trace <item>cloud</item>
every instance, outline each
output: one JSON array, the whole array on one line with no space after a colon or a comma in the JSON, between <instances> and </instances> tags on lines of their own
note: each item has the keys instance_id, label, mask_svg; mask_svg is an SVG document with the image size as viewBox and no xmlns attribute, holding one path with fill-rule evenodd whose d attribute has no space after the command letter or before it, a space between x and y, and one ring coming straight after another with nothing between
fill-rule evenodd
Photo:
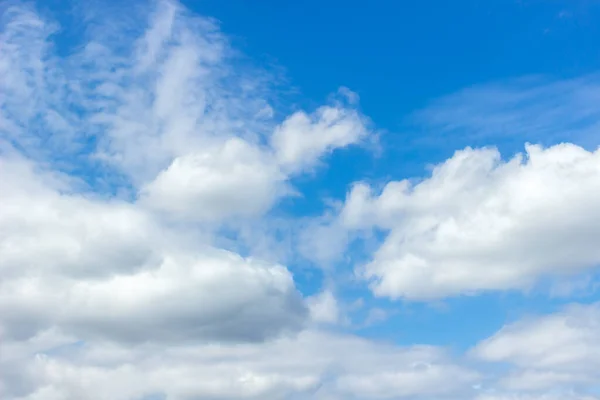
<instances>
[{"instance_id":1,"label":"cloud","mask_svg":"<svg viewBox=\"0 0 600 400\"><path fill-rule=\"evenodd\" d=\"M122 186L123 179L137 190L149 184L163 171L161 183L168 186L168 169L185 167L193 174L193 167L210 151L225 157L239 146L261 158L256 180L263 182L270 179L273 187L293 173L312 167L323 156L338 148L357 143L368 135L365 118L349 103L339 102L323 106L311 114L301 110L281 121L274 120L270 102L272 77L256 69L245 67L213 20L191 15L176 2L159 1L151 16L135 11L125 20L100 9L84 18L87 23L86 40L64 58L58 55L53 42L59 33L58 25L41 19L30 7L11 7L4 13L0 70L9 79L3 79L0 87L7 95L2 99L0 116L1 136L35 160L60 161L62 167L85 168L89 179L107 179ZM200 162L198 173L219 166L216 155L210 163ZM192 198L198 195L198 186L191 186ZM261 202L261 210L275 200ZM264 196L259 189L254 195ZM272 191L275 198L279 191Z\"/></svg>"},{"instance_id":2,"label":"cloud","mask_svg":"<svg viewBox=\"0 0 600 400\"><path fill-rule=\"evenodd\" d=\"M326 215L325 217L311 219L300 231L297 241L298 250L302 256L323 268L331 269L331 266L345 256L345 251L350 241L349 230L338 222L334 215Z\"/></svg>"},{"instance_id":3,"label":"cloud","mask_svg":"<svg viewBox=\"0 0 600 400\"><path fill-rule=\"evenodd\" d=\"M349 103L334 102L313 112L301 111L279 121L269 105L270 89L263 75L238 66L235 54L213 20L192 16L177 3L162 1L147 17L145 7L117 16L112 9L83 11L85 27L75 48L57 48L64 27L41 18L31 6L12 6L3 13L0 42L1 99L0 108L0 355L0 396L4 399L138 399L155 397L173 399L407 398L464 394L480 376L440 348L424 346L402 347L378 343L348 335L307 328L311 311L316 320L334 321L336 304L325 294L316 301L302 298L295 286L291 271L281 264L219 248L218 224L251 220L267 214L280 197L292 193L292 178L317 166L333 150L362 142L370 134L365 118L355 109L356 96L343 89Z\"/></svg>"},{"instance_id":4,"label":"cloud","mask_svg":"<svg viewBox=\"0 0 600 400\"><path fill-rule=\"evenodd\" d=\"M324 291L307 299L312 320L319 323L325 323L334 324L340 321L341 316L337 300L331 291Z\"/></svg>"},{"instance_id":5,"label":"cloud","mask_svg":"<svg viewBox=\"0 0 600 400\"><path fill-rule=\"evenodd\" d=\"M544 276L572 274L596 267L600 261L600 252L595 239L600 233L595 222L600 218L596 205L600 200L600 151L590 152L571 144L561 144L546 148L527 144L525 154L519 154L505 162L494 148L458 150L451 158L436 166L430 176L416 183L406 180L389 182L377 196L366 183L357 183L348 195L337 222L350 230L380 229L388 233L372 260L357 271L369 281L375 294L394 298L431 299L488 290L527 289Z\"/></svg>"},{"instance_id":6,"label":"cloud","mask_svg":"<svg viewBox=\"0 0 600 400\"><path fill-rule=\"evenodd\" d=\"M234 216L249 217L266 213L271 207L276 199L288 191L285 182L287 178L272 161L270 155L240 139L234 137L221 145L188 155L176 158L168 168L159 174L157 178L141 190L142 202L153 208L166 211L182 218L189 218L199 221L219 221Z\"/></svg>"},{"instance_id":7,"label":"cloud","mask_svg":"<svg viewBox=\"0 0 600 400\"><path fill-rule=\"evenodd\" d=\"M364 116L354 109L346 109L339 106L323 106L310 115L301 111L295 113L286 119L281 125L277 127L271 139L271 143L278 161L287 172L294 173L301 172L314 166L321 156L331 153L333 149L346 147L359 142L367 137L369 133L367 128L368 122ZM351 102L355 95L343 89L342 94L346 94Z\"/></svg>"},{"instance_id":8,"label":"cloud","mask_svg":"<svg viewBox=\"0 0 600 400\"><path fill-rule=\"evenodd\" d=\"M54 42L59 32L58 25L40 18L31 6L9 6L3 15L1 37L1 68L7 78L0 82L3 93L1 107L0 199L3 205L0 215L1 329L4 338L24 341L52 328L80 338L134 343L211 340L257 341L301 328L308 312L287 268L214 247L206 225L182 225L162 219L162 211L189 222L220 222L229 217L265 214L285 190L287 177L281 170L272 149L259 145L260 139L272 134L278 124L270 119L261 80L235 68L227 41L212 20L191 16L175 2L159 2L149 18L135 12L127 19L101 14L87 16L86 41L66 56L59 55ZM132 192L133 196L118 195L123 190Z\"/></svg>"},{"instance_id":9,"label":"cloud","mask_svg":"<svg viewBox=\"0 0 600 400\"><path fill-rule=\"evenodd\" d=\"M488 362L500 362L512 364L516 369L503 378L501 384L506 388L516 390L537 390L587 388L592 389L599 379L600 363L600 306L595 303L590 305L572 305L554 314L529 318L507 325L491 337L478 344L472 351L473 355Z\"/></svg>"},{"instance_id":10,"label":"cloud","mask_svg":"<svg viewBox=\"0 0 600 400\"><path fill-rule=\"evenodd\" d=\"M0 302L2 331L5 337L26 339L56 325L70 333L76 333L84 337L101 337L119 341L190 340L213 338L228 340L261 340L284 329L300 329L305 313L302 299L295 289L291 274L285 267L241 257L233 253L190 241L186 233L170 229L144 210L123 201L94 199L82 194L61 193L54 187L46 185L43 173L36 174L32 165L25 160L8 160L0 158L0 188L3 207L0 213L1 238L0 255L0 270L2 274Z\"/></svg>"},{"instance_id":11,"label":"cloud","mask_svg":"<svg viewBox=\"0 0 600 400\"><path fill-rule=\"evenodd\" d=\"M156 179L143 187L141 194L148 205L183 218L190 218L202 221L222 220L229 217L250 217L264 215L280 197L293 193L288 181L291 175L314 167L321 157L335 149L355 144L368 135L363 118L355 111L329 106L325 106L318 109L311 119L303 112L297 112L275 127L271 138L273 149L262 147L237 137L213 144L206 144L203 148L174 159L170 166L160 173Z\"/></svg>"},{"instance_id":12,"label":"cloud","mask_svg":"<svg viewBox=\"0 0 600 400\"><path fill-rule=\"evenodd\" d=\"M201 344L160 347L150 344L132 347L103 343L63 346L61 350L42 350L41 346L48 343L49 335L20 348L12 348L12 343L3 343L4 350L12 355L13 370L18 368L23 380L35 388L33 392L9 380L4 382L6 399L20 389L19 399L59 398L104 399L129 399L160 394L174 400L194 398L221 399L284 399L305 398L328 399L361 398L377 399L408 398L419 395L445 397L469 392L469 384L478 379L478 374L453 363L442 350L430 347L401 348L384 344L378 344L351 336L313 331L305 331L295 337L282 338L262 344ZM26 364L22 363L24 358L31 361Z\"/></svg>"},{"instance_id":13,"label":"cloud","mask_svg":"<svg viewBox=\"0 0 600 400\"><path fill-rule=\"evenodd\" d=\"M597 146L596 133L600 125L600 114L596 105L600 97L600 83L598 74L562 80L549 77L529 77L488 84L476 85L433 101L424 109L417 111L410 120L421 131L418 140L421 144L428 143L438 145L443 142L462 147L467 144L510 143L519 144L525 141L548 144L567 141L579 144L589 148Z\"/></svg>"},{"instance_id":14,"label":"cloud","mask_svg":"<svg viewBox=\"0 0 600 400\"><path fill-rule=\"evenodd\" d=\"M370 121L359 111L357 94L341 87L341 97L313 110L300 110L283 117L272 108L273 84L269 73L247 65L212 19L194 16L176 2L156 1L120 14L110 7L80 9L81 33L39 16L32 5L6 6L0 25L0 169L0 395L7 400L90 399L325 399L552 399L551 388L574 400L590 400L576 391L597 380L597 306L575 306L557 314L511 325L474 348L477 363L511 363L514 369L496 382L442 347L382 343L341 332L345 308L327 288L305 299L295 285L293 270L282 264L273 248L300 232L300 252L313 261L332 264L347 255L343 251L359 237L375 240L381 230L389 235L360 272L379 296L428 299L482 291L526 288L548 273L555 276L594 268L600 257L594 238L598 236L599 155L569 143L546 148L528 145L526 154L504 162L494 149L466 149L455 154L420 182L390 182L380 194L365 183L356 184L336 214L307 222L307 231L273 217L280 199L295 194L296 177L314 172L332 152L373 139ZM365 305L366 326L386 319L391 310ZM596 118L590 108L572 118ZM77 37L78 42L68 46L62 35Z\"/></svg>"}]
</instances>

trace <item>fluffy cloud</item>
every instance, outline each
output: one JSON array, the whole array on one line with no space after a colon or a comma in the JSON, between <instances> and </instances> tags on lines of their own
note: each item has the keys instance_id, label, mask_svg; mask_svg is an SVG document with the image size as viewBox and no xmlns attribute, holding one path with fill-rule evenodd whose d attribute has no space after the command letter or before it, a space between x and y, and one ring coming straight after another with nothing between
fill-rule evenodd
<instances>
[{"instance_id":1,"label":"fluffy cloud","mask_svg":"<svg viewBox=\"0 0 600 400\"><path fill-rule=\"evenodd\" d=\"M298 172L311 167L317 162L322 155L330 153L336 148L342 148L358 142L368 136L367 121L355 110L329 106L323 106L311 115L302 112L298 112L287 118L281 125L277 127L271 139L271 144L275 151L276 156L280 164L287 170L291 172ZM343 92L351 98L355 94Z\"/></svg>"},{"instance_id":2,"label":"fluffy cloud","mask_svg":"<svg viewBox=\"0 0 600 400\"><path fill-rule=\"evenodd\" d=\"M13 153L0 158L0 196L3 206L0 210L0 218L2 245L0 249L0 268L5 277L26 276L30 273L53 275L57 274L74 277L85 277L102 278L117 273L132 272L156 261L155 243L158 239L157 226L149 215L136 209L132 205L118 200L106 201L92 194L78 195L73 193L74 180L63 174L45 170Z\"/></svg>"},{"instance_id":3,"label":"fluffy cloud","mask_svg":"<svg viewBox=\"0 0 600 400\"><path fill-rule=\"evenodd\" d=\"M598 207L600 200L600 151L591 152L571 144L561 144L546 148L528 145L525 153L504 162L496 149L466 149L455 153L453 157L435 167L431 176L416 183L406 180L389 182L378 196L364 183L356 184L349 194L337 223L350 230L381 229L389 233L371 261L358 272L371 281L372 289L378 295L395 298L430 299L485 290L526 289L546 274L570 274L597 266L600 261L600 248L597 243L600 232L597 222L600 218Z\"/></svg>"},{"instance_id":4,"label":"fluffy cloud","mask_svg":"<svg viewBox=\"0 0 600 400\"><path fill-rule=\"evenodd\" d=\"M234 138L219 146L176 158L168 168L159 174L157 178L142 189L142 201L153 208L166 211L176 216L202 221L219 221L229 217L238 216L244 217L263 214L272 206L274 201L286 192L285 181L286 177L272 161L270 155L240 139Z\"/></svg>"},{"instance_id":5,"label":"fluffy cloud","mask_svg":"<svg viewBox=\"0 0 600 400\"><path fill-rule=\"evenodd\" d=\"M276 126L271 139L272 148L264 148L237 137L215 144L206 144L200 149L174 159L169 167L160 173L156 179L144 186L141 193L145 200L151 207L168 212L176 216L204 221L222 220L229 217L249 217L263 215L280 197L293 192L287 182L292 174L314 167L321 157L338 148L345 147L358 142L368 135L364 119L354 110L347 110L337 107L325 106L316 111L314 116L309 118L305 113L299 112L286 119L280 126Z\"/></svg>"},{"instance_id":6,"label":"fluffy cloud","mask_svg":"<svg viewBox=\"0 0 600 400\"><path fill-rule=\"evenodd\" d=\"M123 201L87 198L83 195L65 193L68 188L58 177L54 179L63 190L47 185L44 173L36 174L32 165L24 160L0 159L0 196L3 206L0 212L1 239L0 254L0 270L3 278L0 282L0 320L4 337L26 339L51 326L59 326L71 333L76 332L85 337L101 337L134 342L150 340L184 340L208 338L259 340L278 333L281 329L297 329L301 327L305 311L300 295L296 292L291 275L285 267L243 258L236 254L189 241L178 232L161 225L147 212Z\"/></svg>"}]
</instances>

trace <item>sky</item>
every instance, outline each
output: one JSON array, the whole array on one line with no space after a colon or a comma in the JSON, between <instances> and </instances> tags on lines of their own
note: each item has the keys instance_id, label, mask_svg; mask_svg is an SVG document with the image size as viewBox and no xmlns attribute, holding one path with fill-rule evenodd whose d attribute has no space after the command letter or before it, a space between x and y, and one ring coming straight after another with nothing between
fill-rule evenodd
<instances>
[{"instance_id":1,"label":"sky","mask_svg":"<svg viewBox=\"0 0 600 400\"><path fill-rule=\"evenodd\" d=\"M596 0L384 1L219 1L9 0L0 3L0 396L8 400L305 400L600 400L600 150L600 55L598 48L600 5Z\"/></svg>"}]
</instances>

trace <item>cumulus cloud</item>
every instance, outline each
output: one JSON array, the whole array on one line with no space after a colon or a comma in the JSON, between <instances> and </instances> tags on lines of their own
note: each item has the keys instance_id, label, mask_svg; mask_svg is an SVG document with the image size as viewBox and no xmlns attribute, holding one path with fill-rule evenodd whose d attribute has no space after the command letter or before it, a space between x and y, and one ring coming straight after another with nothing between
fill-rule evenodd
<instances>
[{"instance_id":1,"label":"cumulus cloud","mask_svg":"<svg viewBox=\"0 0 600 400\"><path fill-rule=\"evenodd\" d=\"M259 340L288 328L297 329L301 327L305 310L300 296L295 289L291 274L285 267L244 258L234 253L189 241L179 232L160 225L155 217L132 204L117 200L108 201L65 191L70 187L63 185L63 192L48 184L43 173L36 174L32 165L28 161L0 159L0 188L3 207L0 212L1 239L0 254L1 289L0 302L3 337L26 339L51 326L61 326L70 333L77 332L84 337L96 336L135 342L150 340L186 340L208 338Z\"/></svg>"},{"instance_id":2,"label":"cumulus cloud","mask_svg":"<svg viewBox=\"0 0 600 400\"><path fill-rule=\"evenodd\" d=\"M281 125L277 127L270 140L279 163L290 172L299 172L311 167L318 161L321 156L329 153L336 148L342 148L358 142L368 136L367 121L355 110L329 106L323 106L310 115L303 112L297 112L286 119Z\"/></svg>"},{"instance_id":3,"label":"cumulus cloud","mask_svg":"<svg viewBox=\"0 0 600 400\"><path fill-rule=\"evenodd\" d=\"M502 160L498 151L492 148L466 149L455 153L453 157L436 166L430 176L415 183L408 180L389 182L379 194L374 194L372 188L363 182L354 185L336 222L351 230L380 229L388 233L370 262L358 270L362 277L371 281L371 287L377 295L395 298L429 299L488 290L527 289L543 276L571 274L595 267L600 263L600 250L596 239L600 234L596 223L600 218L596 204L600 203L600 151L591 152L572 144L561 144L546 148L534 145L527 145L525 154L519 154L507 161Z\"/></svg>"},{"instance_id":4,"label":"cumulus cloud","mask_svg":"<svg viewBox=\"0 0 600 400\"><path fill-rule=\"evenodd\" d=\"M262 215L272 206L274 201L288 190L285 183L286 177L271 159L270 155L266 154L256 147L238 138L233 138L217 147L207 148L202 152L197 152L176 158L170 166L159 174L156 179L143 188L141 194L143 202L155 209L166 211L176 216L201 221L220 221L228 217Z\"/></svg>"}]
</instances>

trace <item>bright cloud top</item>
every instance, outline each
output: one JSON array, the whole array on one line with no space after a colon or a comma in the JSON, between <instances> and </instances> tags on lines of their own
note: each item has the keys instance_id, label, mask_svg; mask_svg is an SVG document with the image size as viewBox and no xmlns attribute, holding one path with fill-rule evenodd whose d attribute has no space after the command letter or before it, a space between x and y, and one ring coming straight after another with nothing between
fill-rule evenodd
<instances>
[{"instance_id":1,"label":"bright cloud top","mask_svg":"<svg viewBox=\"0 0 600 400\"><path fill-rule=\"evenodd\" d=\"M501 160L499 152L493 149L466 149L455 153L453 157L434 168L430 177L413 184L409 180L389 182L377 196L366 183L357 183L349 193L337 224L348 230L382 229L389 233L371 261L358 271L362 276L372 281L372 289L377 294L394 298L429 299L488 290L528 289L543 276L573 274L600 264L600 250L596 238L600 236L598 205L600 201L600 151L590 152L572 144L560 144L546 149L528 144L525 152L506 162Z\"/></svg>"}]
</instances>

